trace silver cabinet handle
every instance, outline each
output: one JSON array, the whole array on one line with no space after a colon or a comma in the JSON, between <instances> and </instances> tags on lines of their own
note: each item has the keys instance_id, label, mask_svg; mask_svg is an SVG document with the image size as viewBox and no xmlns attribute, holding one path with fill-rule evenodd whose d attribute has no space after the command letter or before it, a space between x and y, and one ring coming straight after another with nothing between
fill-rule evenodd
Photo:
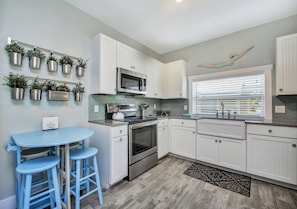
<instances>
[{"instance_id":1,"label":"silver cabinet handle","mask_svg":"<svg viewBox=\"0 0 297 209\"><path fill-rule=\"evenodd\" d=\"M295 148L296 148L296 144L292 144L292 147Z\"/></svg>"},{"instance_id":2,"label":"silver cabinet handle","mask_svg":"<svg viewBox=\"0 0 297 209\"><path fill-rule=\"evenodd\" d=\"M218 141L219 140L215 140L216 144Z\"/></svg>"},{"instance_id":3,"label":"silver cabinet handle","mask_svg":"<svg viewBox=\"0 0 297 209\"><path fill-rule=\"evenodd\" d=\"M272 130L270 129L267 131L270 133L272 133Z\"/></svg>"},{"instance_id":4,"label":"silver cabinet handle","mask_svg":"<svg viewBox=\"0 0 297 209\"><path fill-rule=\"evenodd\" d=\"M120 142L122 142L122 138L120 138Z\"/></svg>"},{"instance_id":5,"label":"silver cabinet handle","mask_svg":"<svg viewBox=\"0 0 297 209\"><path fill-rule=\"evenodd\" d=\"M223 141L219 140L219 144L220 143Z\"/></svg>"},{"instance_id":6,"label":"silver cabinet handle","mask_svg":"<svg viewBox=\"0 0 297 209\"><path fill-rule=\"evenodd\" d=\"M193 131L193 134L195 134L195 131Z\"/></svg>"},{"instance_id":7,"label":"silver cabinet handle","mask_svg":"<svg viewBox=\"0 0 297 209\"><path fill-rule=\"evenodd\" d=\"M281 88L278 90L281 92L284 90Z\"/></svg>"},{"instance_id":8,"label":"silver cabinet handle","mask_svg":"<svg viewBox=\"0 0 297 209\"><path fill-rule=\"evenodd\" d=\"M122 133L122 130L120 130L120 133Z\"/></svg>"}]
</instances>

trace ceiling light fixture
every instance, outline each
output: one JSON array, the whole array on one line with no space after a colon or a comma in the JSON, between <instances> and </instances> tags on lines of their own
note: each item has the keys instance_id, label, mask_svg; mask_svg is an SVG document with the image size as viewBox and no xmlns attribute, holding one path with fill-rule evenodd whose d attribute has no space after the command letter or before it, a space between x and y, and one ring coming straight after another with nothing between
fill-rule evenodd
<instances>
[{"instance_id":1,"label":"ceiling light fixture","mask_svg":"<svg viewBox=\"0 0 297 209\"><path fill-rule=\"evenodd\" d=\"M176 0L177 3L180 3L184 0Z\"/></svg>"}]
</instances>

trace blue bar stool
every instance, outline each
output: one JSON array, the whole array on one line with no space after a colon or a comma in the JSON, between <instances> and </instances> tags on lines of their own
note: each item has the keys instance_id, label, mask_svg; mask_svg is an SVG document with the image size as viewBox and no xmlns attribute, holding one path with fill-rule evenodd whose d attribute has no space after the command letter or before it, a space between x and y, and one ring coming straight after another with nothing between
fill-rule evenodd
<instances>
[{"instance_id":1,"label":"blue bar stool","mask_svg":"<svg viewBox=\"0 0 297 209\"><path fill-rule=\"evenodd\" d=\"M75 185L72 185L70 190L71 194L75 196L75 208L78 209L80 208L80 200L84 198L97 191L100 205L103 205L103 200L101 188L100 183L99 172L98 168L96 155L98 151L97 148L91 147L87 147L89 148L83 148L74 150L70 152L70 168L72 168L72 166L73 160L76 164L76 169L73 171L71 171L71 177L75 177ZM86 189L86 193L81 196L80 191L80 190L85 189ZM91 190L90 189L90 183L95 186L95 188ZM93 162L93 166L90 165L89 160L91 160L91 158ZM92 177L95 177L95 181L94 181ZM83 163L81 166L81 161L83 161Z\"/></svg>"},{"instance_id":2,"label":"blue bar stool","mask_svg":"<svg viewBox=\"0 0 297 209\"><path fill-rule=\"evenodd\" d=\"M61 209L61 202L57 175L57 171L56 167L60 161L59 157L52 156L44 157L26 161L18 165L16 169L17 173L19 173L21 177L21 183L19 195L20 196L18 208L21 209L28 209L32 207L42 208L50 202L50 208ZM36 193L32 193L32 175L36 173L45 172L43 171L47 171L47 175L48 179L47 180L48 186L47 190L43 190Z\"/></svg>"}]
</instances>

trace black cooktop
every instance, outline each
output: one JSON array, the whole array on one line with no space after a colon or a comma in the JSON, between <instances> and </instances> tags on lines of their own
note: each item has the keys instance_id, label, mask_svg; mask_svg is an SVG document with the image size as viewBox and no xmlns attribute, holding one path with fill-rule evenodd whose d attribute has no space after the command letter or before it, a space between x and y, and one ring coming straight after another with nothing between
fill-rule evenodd
<instances>
[{"instance_id":1,"label":"black cooktop","mask_svg":"<svg viewBox=\"0 0 297 209\"><path fill-rule=\"evenodd\" d=\"M124 118L124 122L129 122L127 123L132 124L139 123L149 121L157 120L157 118L155 117L145 117L137 116L134 116L130 117L126 117Z\"/></svg>"}]
</instances>

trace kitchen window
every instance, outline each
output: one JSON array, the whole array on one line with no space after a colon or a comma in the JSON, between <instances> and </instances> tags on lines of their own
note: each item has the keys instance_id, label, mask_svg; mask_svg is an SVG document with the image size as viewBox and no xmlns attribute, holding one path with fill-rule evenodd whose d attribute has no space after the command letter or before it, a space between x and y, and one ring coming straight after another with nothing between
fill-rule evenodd
<instances>
[{"instance_id":1,"label":"kitchen window","mask_svg":"<svg viewBox=\"0 0 297 209\"><path fill-rule=\"evenodd\" d=\"M224 105L224 117L228 118L228 110L232 116L236 113L236 118L244 119L257 120L272 119L272 107L271 103L272 98L271 85L271 73L272 65L268 65L271 67L266 66L242 69L201 75L189 77L190 99L191 114L201 117L216 117L217 110L219 114L219 118L221 118L222 104Z\"/></svg>"}]
</instances>

